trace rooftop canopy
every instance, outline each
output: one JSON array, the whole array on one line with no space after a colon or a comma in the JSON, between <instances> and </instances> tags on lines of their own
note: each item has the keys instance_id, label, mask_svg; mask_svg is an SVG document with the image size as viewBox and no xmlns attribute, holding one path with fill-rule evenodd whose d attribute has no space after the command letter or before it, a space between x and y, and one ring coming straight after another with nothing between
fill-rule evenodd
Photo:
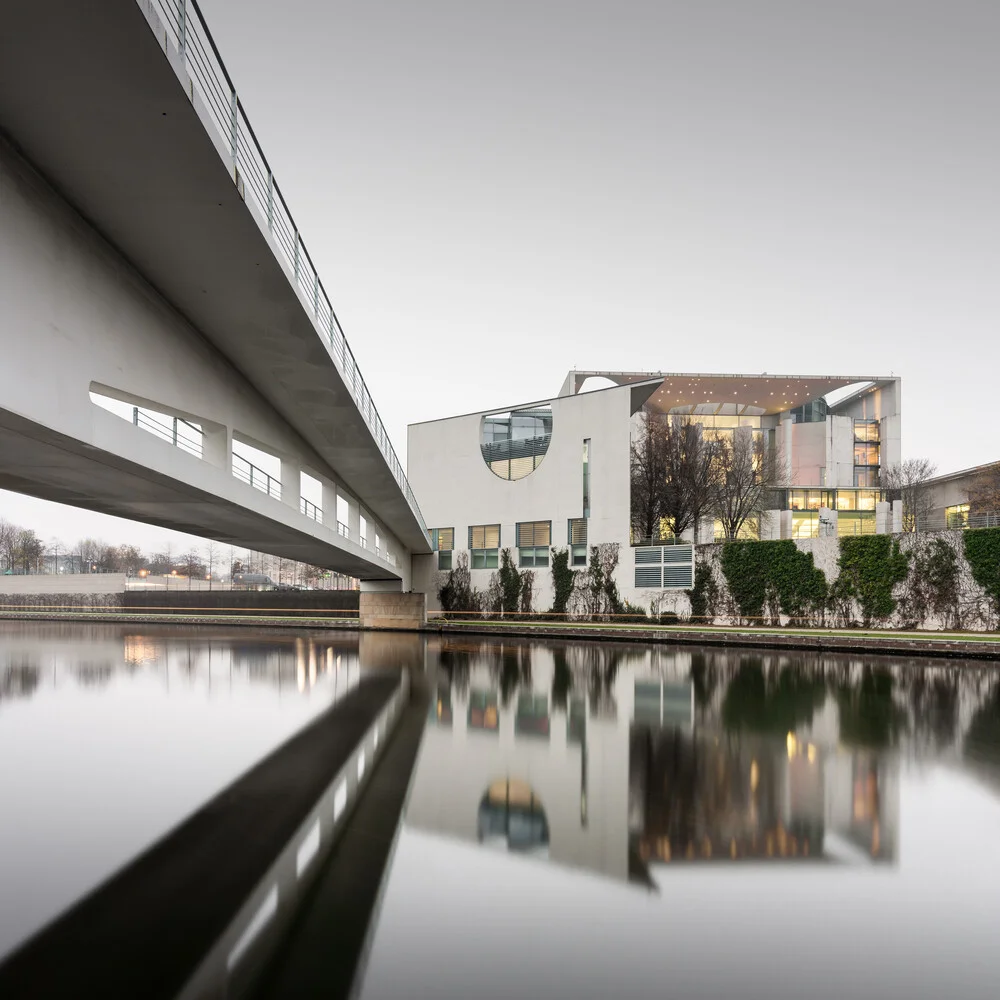
<instances>
[{"instance_id":1,"label":"rooftop canopy","mask_svg":"<svg viewBox=\"0 0 1000 1000\"><path fill-rule=\"evenodd\" d=\"M722 374L643 372L573 371L567 375L560 396L579 394L588 378L601 378L620 385L661 380L661 385L650 394L648 404L665 411L697 407L699 412L705 412L705 404L736 404L737 409L748 408L748 412L772 414L785 411L849 387L857 387L856 392L848 394L850 398L895 382L896 377L851 375L847 376L794 376L764 373L760 374Z\"/></svg>"}]
</instances>

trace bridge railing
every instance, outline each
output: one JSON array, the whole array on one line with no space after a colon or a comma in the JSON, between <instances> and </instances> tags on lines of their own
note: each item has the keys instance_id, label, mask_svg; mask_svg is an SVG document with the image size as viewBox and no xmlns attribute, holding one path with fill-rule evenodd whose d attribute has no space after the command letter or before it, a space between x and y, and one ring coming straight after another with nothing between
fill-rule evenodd
<instances>
[{"instance_id":1,"label":"bridge railing","mask_svg":"<svg viewBox=\"0 0 1000 1000\"><path fill-rule=\"evenodd\" d=\"M176 48L218 131L229 148L235 181L245 197L251 199L262 216L298 291L377 444L419 524L426 534L426 526L419 507L324 287L242 105L234 83L225 66L196 0L146 0L148 7L158 15L169 42Z\"/></svg>"},{"instance_id":2,"label":"bridge railing","mask_svg":"<svg viewBox=\"0 0 1000 1000\"><path fill-rule=\"evenodd\" d=\"M232 472L235 477L275 499L281 500L281 485L280 480L270 475L241 456L232 454Z\"/></svg>"}]
</instances>

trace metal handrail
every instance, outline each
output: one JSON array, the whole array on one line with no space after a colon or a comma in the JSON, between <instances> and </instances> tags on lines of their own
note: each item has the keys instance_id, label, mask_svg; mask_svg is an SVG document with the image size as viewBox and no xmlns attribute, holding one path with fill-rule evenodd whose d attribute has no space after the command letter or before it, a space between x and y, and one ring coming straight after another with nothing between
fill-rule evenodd
<instances>
[{"instance_id":1,"label":"metal handrail","mask_svg":"<svg viewBox=\"0 0 1000 1000\"><path fill-rule=\"evenodd\" d=\"M139 406L133 406L132 424L199 458L203 458L203 431L199 426L181 418L163 415L170 423L159 420L144 411Z\"/></svg>"},{"instance_id":2,"label":"metal handrail","mask_svg":"<svg viewBox=\"0 0 1000 1000\"><path fill-rule=\"evenodd\" d=\"M323 523L322 509L304 497L300 497L300 512L319 523Z\"/></svg>"},{"instance_id":3,"label":"metal handrail","mask_svg":"<svg viewBox=\"0 0 1000 1000\"><path fill-rule=\"evenodd\" d=\"M147 0L149 7L155 10L164 29L164 46L172 43L215 125L229 147L234 179L256 206L302 300L345 383L422 530L427 533L426 525L413 493L323 285L258 140L198 4L196 0Z\"/></svg>"},{"instance_id":4,"label":"metal handrail","mask_svg":"<svg viewBox=\"0 0 1000 1000\"><path fill-rule=\"evenodd\" d=\"M241 456L232 454L232 470L235 477L275 499L281 500L281 484L279 479L271 476Z\"/></svg>"},{"instance_id":5,"label":"metal handrail","mask_svg":"<svg viewBox=\"0 0 1000 1000\"><path fill-rule=\"evenodd\" d=\"M350 539L350 533L349 526L342 522L338 521L337 526L338 534L341 536Z\"/></svg>"}]
</instances>

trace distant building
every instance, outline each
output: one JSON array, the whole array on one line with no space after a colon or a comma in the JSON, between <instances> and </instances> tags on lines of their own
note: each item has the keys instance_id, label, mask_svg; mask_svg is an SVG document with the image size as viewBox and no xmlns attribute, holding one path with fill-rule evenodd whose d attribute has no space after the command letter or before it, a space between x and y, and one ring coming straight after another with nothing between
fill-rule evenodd
<instances>
[{"instance_id":1,"label":"distant building","mask_svg":"<svg viewBox=\"0 0 1000 1000\"><path fill-rule=\"evenodd\" d=\"M780 464L787 487L777 492L772 509L750 527L755 538L806 538L826 534L861 534L892 530L892 518L877 489L881 467L900 463L900 379L893 377L672 374L633 372L569 372L558 397L410 425L408 429L408 478L418 498L436 550L431 557L414 556L414 586L428 590L430 606L435 607L437 571L451 569L456 552L468 551L474 586L484 590L504 548L511 548L519 567L536 571L537 607L544 607L551 591L550 549L568 547L572 566L586 566L588 547L601 542L618 542L620 555L616 579L622 596L641 602L650 590L691 587L694 560L689 546L632 545L630 491L630 445L638 414L643 410L689 417L714 439L744 431L760 437ZM720 527L710 521L702 524L697 541L714 541ZM589 378L611 381L611 387L582 392Z\"/></svg>"},{"instance_id":2,"label":"distant building","mask_svg":"<svg viewBox=\"0 0 1000 1000\"><path fill-rule=\"evenodd\" d=\"M919 519L918 530L936 530L1000 526L1000 506L995 509L975 509L970 497L976 483L986 476L995 476L1000 485L1000 462L994 462L936 477L928 481L929 498L928 509Z\"/></svg>"}]
</instances>

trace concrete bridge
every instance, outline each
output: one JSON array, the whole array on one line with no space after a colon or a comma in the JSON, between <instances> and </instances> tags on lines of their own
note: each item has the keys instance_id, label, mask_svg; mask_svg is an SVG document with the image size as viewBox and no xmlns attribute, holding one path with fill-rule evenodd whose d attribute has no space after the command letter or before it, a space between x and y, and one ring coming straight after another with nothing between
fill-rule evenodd
<instances>
[{"instance_id":1,"label":"concrete bridge","mask_svg":"<svg viewBox=\"0 0 1000 1000\"><path fill-rule=\"evenodd\" d=\"M314 265L194 0L109 0L98 5L52 0L9 6L0 35L0 420L0 487L326 566L359 577L367 590L409 590L410 554L431 551L420 511Z\"/></svg>"}]
</instances>

